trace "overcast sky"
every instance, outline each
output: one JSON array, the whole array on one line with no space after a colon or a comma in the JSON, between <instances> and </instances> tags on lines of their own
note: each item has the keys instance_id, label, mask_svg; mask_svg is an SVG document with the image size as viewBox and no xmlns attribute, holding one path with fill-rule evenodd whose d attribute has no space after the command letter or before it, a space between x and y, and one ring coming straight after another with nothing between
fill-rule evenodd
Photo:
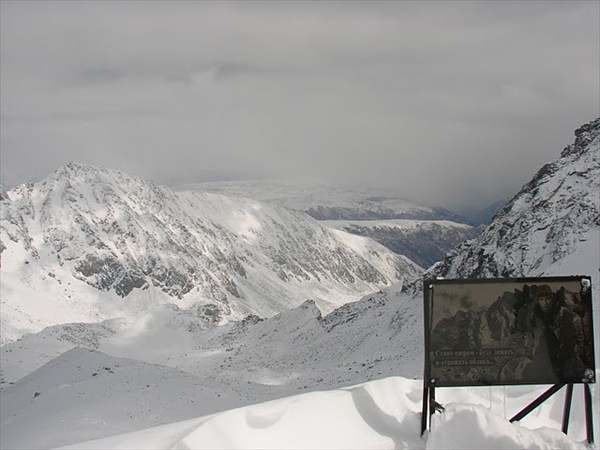
<instances>
[{"instance_id":1,"label":"overcast sky","mask_svg":"<svg viewBox=\"0 0 600 450\"><path fill-rule=\"evenodd\" d=\"M0 177L5 189L29 181L38 181L69 161L102 165L166 184L225 179L278 178L319 179L338 183L398 187L409 199L456 208L467 202L480 206L515 193L544 163L556 159L564 147L573 141L574 129L600 115L600 1L555 1L295 2L99 1L95 2L1 1L1 168Z\"/></svg>"}]
</instances>

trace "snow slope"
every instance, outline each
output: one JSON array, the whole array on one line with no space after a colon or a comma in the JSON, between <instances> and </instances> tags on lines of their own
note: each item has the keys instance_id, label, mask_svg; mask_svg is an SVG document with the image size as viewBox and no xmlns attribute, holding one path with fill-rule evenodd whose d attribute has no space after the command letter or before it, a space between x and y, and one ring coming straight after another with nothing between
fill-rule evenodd
<instances>
[{"instance_id":1,"label":"snow slope","mask_svg":"<svg viewBox=\"0 0 600 450\"><path fill-rule=\"evenodd\" d=\"M115 358L90 349L75 348L62 354L33 373L21 379L2 392L2 401L0 405L2 432L0 436L0 447L4 449L21 448L47 448L71 442L109 435L176 421L253 402L257 396L249 397L252 387L244 386L242 391L234 387L211 384L190 374L175 369L122 358Z\"/></svg>"},{"instance_id":2,"label":"snow slope","mask_svg":"<svg viewBox=\"0 0 600 450\"><path fill-rule=\"evenodd\" d=\"M275 387L284 386L287 392L344 386L366 380L395 374L411 377L417 376L422 371L421 351L417 343L420 338L422 318L421 304L417 301L409 301L398 291L386 290L354 303L350 303L323 317L314 303L309 301L298 307L266 320L251 317L241 322L229 324L192 336L190 345L169 346L169 352L158 352L147 346L146 339L126 338L116 335L104 341L99 347L101 351L117 356L129 357L159 364L172 365L175 360L177 367L187 372L229 384L244 383L256 383Z\"/></svg>"},{"instance_id":3,"label":"snow slope","mask_svg":"<svg viewBox=\"0 0 600 450\"><path fill-rule=\"evenodd\" d=\"M50 327L37 334L30 334L0 348L3 389L10 389L13 383L70 349L78 346L98 350L116 357L122 357L175 368L222 385L258 384L265 386L265 398L274 398L286 393L343 386L375 378L394 375L416 377L422 370L420 342L422 310L420 301L407 301L397 286L395 290L385 290L344 306L324 317L312 300L267 320L252 316L241 321L207 329L193 327L193 318L189 312L168 304L147 314L132 323L114 321L97 324L67 324Z\"/></svg>"},{"instance_id":4,"label":"snow slope","mask_svg":"<svg viewBox=\"0 0 600 450\"><path fill-rule=\"evenodd\" d=\"M166 307L141 321L128 325L117 322L103 324L91 332L83 333L90 324L59 325L2 347L3 384L0 429L2 448L13 447L25 448L66 444L80 440L103 436L168 422L176 414L179 420L227 409L285 397L293 393L345 387L369 379L382 378L397 373L415 378L421 369L420 350L413 340L420 330L420 304L402 302L399 287L393 292L381 292L362 301L349 304L323 318L313 301L264 321L256 317L204 330L190 331L184 311ZM215 392L232 394L207 403L175 404L170 413L158 413L170 403L165 397L197 399L196 385L211 387ZM25 371L18 363L26 358L35 359L40 367L23 377ZM84 345L86 340L103 353L76 348L60 355L68 345ZM69 420L68 417L88 418L96 427L83 427L81 420ZM146 382L147 376L155 372L162 377L160 381ZM60 407L60 414L50 414L49 403ZM29 427L46 431L33 435L26 432ZM179 392L167 383L174 376ZM131 372L139 373L133 381L129 376ZM112 419L118 417L118 428Z\"/></svg>"},{"instance_id":5,"label":"snow slope","mask_svg":"<svg viewBox=\"0 0 600 450\"><path fill-rule=\"evenodd\" d=\"M500 413L496 412L481 393L471 393L465 390L456 398L460 403L448 404L445 413L434 417L433 430L422 438L420 434L420 410L421 382L393 377L332 391L314 392L245 407L181 422L93 441L82 442L63 448L84 449L167 449L171 448L224 449L240 448L249 449L360 449L368 448L389 449L429 449L444 448L477 449L587 449L587 445L571 439L555 429L543 427L532 430L510 422ZM509 400L522 402L527 395L517 395Z\"/></svg>"}]
</instances>

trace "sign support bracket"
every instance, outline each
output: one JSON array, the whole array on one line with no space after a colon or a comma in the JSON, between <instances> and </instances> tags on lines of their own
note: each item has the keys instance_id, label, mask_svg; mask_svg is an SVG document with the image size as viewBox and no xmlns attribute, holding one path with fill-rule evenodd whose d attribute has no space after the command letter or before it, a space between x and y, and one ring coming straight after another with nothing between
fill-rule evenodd
<instances>
[{"instance_id":1,"label":"sign support bracket","mask_svg":"<svg viewBox=\"0 0 600 450\"><path fill-rule=\"evenodd\" d=\"M421 437L427 428L428 422L430 418L429 403L429 388L426 381L424 381L423 394L422 406L421 421Z\"/></svg>"},{"instance_id":2,"label":"sign support bracket","mask_svg":"<svg viewBox=\"0 0 600 450\"><path fill-rule=\"evenodd\" d=\"M592 398L590 386L586 383L584 386L584 399L585 405L586 427L587 440L591 445L594 441L593 425L592 408Z\"/></svg>"},{"instance_id":3,"label":"sign support bracket","mask_svg":"<svg viewBox=\"0 0 600 450\"><path fill-rule=\"evenodd\" d=\"M510 419L511 423L522 419L530 413L562 388L566 384L555 384L523 409L520 412ZM589 384L584 383L583 387L584 391L585 412L587 440L591 445L594 441L593 426L593 417L591 391ZM566 435L568 432L573 392L573 384L571 383L566 385L565 401L563 410L562 431Z\"/></svg>"},{"instance_id":4,"label":"sign support bracket","mask_svg":"<svg viewBox=\"0 0 600 450\"><path fill-rule=\"evenodd\" d=\"M512 422L519 421L530 413L562 388L565 384L556 384L546 391L517 414L509 420Z\"/></svg>"},{"instance_id":5,"label":"sign support bracket","mask_svg":"<svg viewBox=\"0 0 600 450\"><path fill-rule=\"evenodd\" d=\"M568 434L568 429L570 418L573 390L573 384L568 384L567 389L565 395L565 400L563 412L562 431L564 434Z\"/></svg>"}]
</instances>

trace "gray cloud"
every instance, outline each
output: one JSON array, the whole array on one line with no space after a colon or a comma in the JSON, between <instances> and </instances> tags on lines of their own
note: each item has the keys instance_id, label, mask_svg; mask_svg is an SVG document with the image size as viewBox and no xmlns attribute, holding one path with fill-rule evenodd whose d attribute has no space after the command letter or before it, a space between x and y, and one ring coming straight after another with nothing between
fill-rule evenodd
<instances>
[{"instance_id":1,"label":"gray cloud","mask_svg":"<svg viewBox=\"0 0 600 450\"><path fill-rule=\"evenodd\" d=\"M1 180L7 186L38 179L71 160L112 167L167 183L217 178L294 177L395 187L417 200L454 207L466 203L484 204L515 192L544 163L554 159L572 139L572 129L599 115L599 2L264 2L1 2Z\"/></svg>"}]
</instances>

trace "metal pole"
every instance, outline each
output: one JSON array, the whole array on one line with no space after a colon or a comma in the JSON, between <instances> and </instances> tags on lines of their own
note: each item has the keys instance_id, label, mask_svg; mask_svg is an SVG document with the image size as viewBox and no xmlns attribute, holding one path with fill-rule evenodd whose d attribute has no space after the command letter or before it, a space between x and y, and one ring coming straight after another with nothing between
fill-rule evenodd
<instances>
[{"instance_id":1,"label":"metal pole","mask_svg":"<svg viewBox=\"0 0 600 450\"><path fill-rule=\"evenodd\" d=\"M510 422L519 421L531 412L559 390L565 385L563 384L556 384L549 389L540 396L526 407L520 412L512 418L511 417Z\"/></svg>"},{"instance_id":2,"label":"metal pole","mask_svg":"<svg viewBox=\"0 0 600 450\"><path fill-rule=\"evenodd\" d=\"M591 445L594 441L593 427L592 406L592 399L591 392L589 384L585 383L584 386L585 413L586 417L586 424L587 440Z\"/></svg>"},{"instance_id":3,"label":"metal pole","mask_svg":"<svg viewBox=\"0 0 600 450\"><path fill-rule=\"evenodd\" d=\"M565 400L563 412L562 431L564 434L568 434L568 429L570 417L571 408L573 392L573 384L568 384L565 395Z\"/></svg>"},{"instance_id":4,"label":"metal pole","mask_svg":"<svg viewBox=\"0 0 600 450\"><path fill-rule=\"evenodd\" d=\"M436 403L435 398L435 386L432 385L430 388L429 397L429 427L431 431L431 424L432 420L431 419L433 415L435 412L435 407Z\"/></svg>"},{"instance_id":5,"label":"metal pole","mask_svg":"<svg viewBox=\"0 0 600 450\"><path fill-rule=\"evenodd\" d=\"M430 330L427 321L430 314L429 304L430 300L430 284L427 280L423 280L423 295L424 321L424 362L423 395L421 426L421 435L422 437L430 421L430 416L433 406L430 398L433 388L430 388L430 369L429 346L429 334Z\"/></svg>"},{"instance_id":6,"label":"metal pole","mask_svg":"<svg viewBox=\"0 0 600 450\"><path fill-rule=\"evenodd\" d=\"M428 410L429 398L428 393L429 395L429 389L427 385L428 382L426 378L423 382L423 398L422 405L421 428L421 435L422 437L427 427L428 417L429 415Z\"/></svg>"}]
</instances>

